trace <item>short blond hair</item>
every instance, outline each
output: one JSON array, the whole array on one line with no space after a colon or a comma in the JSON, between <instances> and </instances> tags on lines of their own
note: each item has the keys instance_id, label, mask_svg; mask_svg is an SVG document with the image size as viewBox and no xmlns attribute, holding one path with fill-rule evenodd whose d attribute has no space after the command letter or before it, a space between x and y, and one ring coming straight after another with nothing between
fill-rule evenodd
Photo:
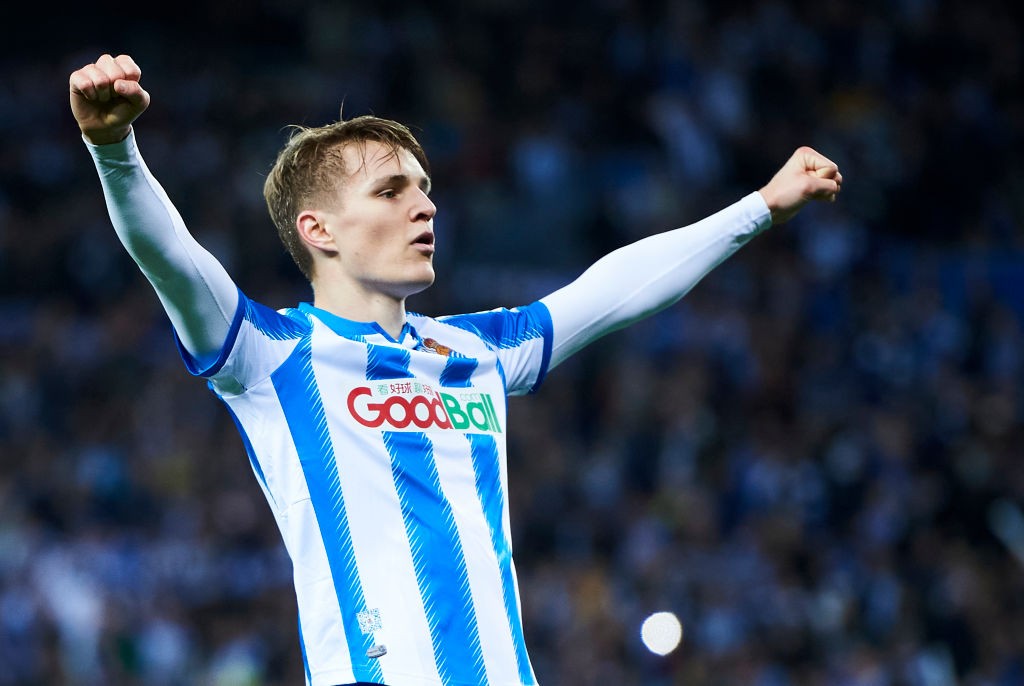
<instances>
[{"instance_id":1,"label":"short blond hair","mask_svg":"<svg viewBox=\"0 0 1024 686\"><path fill-rule=\"evenodd\" d=\"M429 175L429 165L424 151L408 127L398 122L370 115L366 115L313 128L294 126L293 134L279 154L265 181L263 192L269 212L283 244L307 280L312 280L314 272L312 254L298 234L296 220L300 212L307 208L310 202L318 202L337 191L341 182L352 171L346 169L342 149L351 142L362 146L367 140L385 144L393 155L404 149L409 151Z\"/></svg>"}]
</instances>

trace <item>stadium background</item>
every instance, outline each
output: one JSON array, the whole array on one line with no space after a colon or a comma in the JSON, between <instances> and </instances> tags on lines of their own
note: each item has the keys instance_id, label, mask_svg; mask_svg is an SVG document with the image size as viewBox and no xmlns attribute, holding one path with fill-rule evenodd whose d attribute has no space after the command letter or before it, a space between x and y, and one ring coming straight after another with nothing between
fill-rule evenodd
<instances>
[{"instance_id":1,"label":"stadium background","mask_svg":"<svg viewBox=\"0 0 1024 686\"><path fill-rule=\"evenodd\" d=\"M810 208L794 222L757 239L663 315L605 339L556 370L536 397L513 402L510 465L513 526L528 643L541 684L1008 685L1024 683L1024 545L1012 533L1024 495L1022 411L1024 34L1010 3L931 0L689 3L632 1L356 3L219 1L144 8L22 9L32 21L4 21L0 100L0 684L296 684L301 678L289 565L228 415L199 382L185 375L156 299L109 229L97 181L67 106L66 75L105 51L133 53L155 102L137 126L142 151L200 241L220 257L248 294L278 308L309 296L279 244L261 202L261 183L289 123L315 124L372 111L416 126L432 160L439 216L438 284L409 305L429 315L527 302L568 281L598 256L637 237L690 222L761 186L796 146L809 143L839 162L847 181L838 204ZM683 645L663 659L639 643L639 622L658 610L673 610L686 625Z\"/></svg>"}]
</instances>

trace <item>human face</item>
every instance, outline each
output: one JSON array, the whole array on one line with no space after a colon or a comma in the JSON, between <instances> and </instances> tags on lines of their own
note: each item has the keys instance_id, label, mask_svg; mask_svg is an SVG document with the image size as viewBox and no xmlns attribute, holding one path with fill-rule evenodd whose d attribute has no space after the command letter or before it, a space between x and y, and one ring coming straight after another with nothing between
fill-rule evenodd
<instances>
[{"instance_id":1,"label":"human face","mask_svg":"<svg viewBox=\"0 0 1024 686\"><path fill-rule=\"evenodd\" d=\"M430 180L420 164L407 149L399 149L396 155L385 145L375 141L366 141L364 145L346 144L341 151L348 174L339 185L337 194L324 213L325 225L333 237L337 250L340 277L345 286L364 296L383 295L396 299L403 299L430 286L435 281L432 261L435 249L433 223L436 207L429 198Z\"/></svg>"}]
</instances>

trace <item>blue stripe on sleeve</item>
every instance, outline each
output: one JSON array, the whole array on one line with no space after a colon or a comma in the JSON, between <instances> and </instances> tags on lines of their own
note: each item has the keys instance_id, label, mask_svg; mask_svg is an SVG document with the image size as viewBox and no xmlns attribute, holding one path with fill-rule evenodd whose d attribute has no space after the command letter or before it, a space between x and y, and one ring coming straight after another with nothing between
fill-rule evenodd
<instances>
[{"instance_id":1,"label":"blue stripe on sleeve","mask_svg":"<svg viewBox=\"0 0 1024 686\"><path fill-rule=\"evenodd\" d=\"M549 310L543 302L537 301L529 305L512 310L505 309L444 317L437 320L475 334L493 349L510 349L539 338L543 340L542 358L536 379L530 388L530 393L536 392L546 376L550 363L552 349L553 327ZM507 386L504 370L499 366L503 382Z\"/></svg>"},{"instance_id":2,"label":"blue stripe on sleeve","mask_svg":"<svg viewBox=\"0 0 1024 686\"><path fill-rule=\"evenodd\" d=\"M295 352L271 377L283 409L290 433L293 438L322 537L342 616L351 664L357 681L383 683L381 667L377 661L367 657L366 653L373 645L373 635L364 635L359 625L357 614L367 609L365 598L356 563L356 559L333 448L329 435L325 412L313 372L310 339L301 341Z\"/></svg>"},{"instance_id":3,"label":"blue stripe on sleeve","mask_svg":"<svg viewBox=\"0 0 1024 686\"><path fill-rule=\"evenodd\" d=\"M537 321L531 313L536 312L536 304L516 310L502 309L492 311L450 316L438 319L444 323L474 333L494 348L514 348L529 340L544 337L546 333L543 321Z\"/></svg>"},{"instance_id":4,"label":"blue stripe on sleeve","mask_svg":"<svg viewBox=\"0 0 1024 686\"><path fill-rule=\"evenodd\" d=\"M278 312L253 300L246 298L245 320L265 336L274 340L287 340L297 338L309 333L312 327L311 323L299 315L293 317Z\"/></svg>"},{"instance_id":5,"label":"blue stripe on sleeve","mask_svg":"<svg viewBox=\"0 0 1024 686\"><path fill-rule=\"evenodd\" d=\"M487 521L492 543L499 565L505 610L514 646L520 684L534 684L534 678L527 652L520 610L515 592L514 572L512 566L512 550L503 528L504 494L501 487L499 458L496 444L492 435L466 434L470 444L477 492Z\"/></svg>"},{"instance_id":6,"label":"blue stripe on sleeve","mask_svg":"<svg viewBox=\"0 0 1024 686\"><path fill-rule=\"evenodd\" d=\"M186 350L175 330L174 340L188 372L193 375L206 378L214 376L221 370L236 342L243 321L247 321L258 331L268 338L275 340L286 340L298 338L309 332L311 324L277 312L248 298L240 289L238 295L238 303L225 339L219 350L200 357L195 356Z\"/></svg>"},{"instance_id":7,"label":"blue stripe on sleeve","mask_svg":"<svg viewBox=\"0 0 1024 686\"><path fill-rule=\"evenodd\" d=\"M483 686L488 684L475 610L472 601L466 563L451 507L442 492L431 443L423 433L384 432L383 436L385 445L392 457L392 470L412 555L415 572L428 623L437 668L443 684L471 684Z\"/></svg>"},{"instance_id":8,"label":"blue stripe on sleeve","mask_svg":"<svg viewBox=\"0 0 1024 686\"><path fill-rule=\"evenodd\" d=\"M529 392L534 394L540 387L548 371L552 353L553 325L550 312L544 302L538 301L522 309L530 313L536 324L543 332L544 344L543 343L542 361L537 378Z\"/></svg>"},{"instance_id":9,"label":"blue stripe on sleeve","mask_svg":"<svg viewBox=\"0 0 1024 686\"><path fill-rule=\"evenodd\" d=\"M215 375L224 365L230 352L234 346L246 309L246 304L250 300L238 289L238 301L228 333L219 351L198 357L191 354L184 346L178 336L177 331L173 331L174 341L188 372L193 375L206 378Z\"/></svg>"}]
</instances>

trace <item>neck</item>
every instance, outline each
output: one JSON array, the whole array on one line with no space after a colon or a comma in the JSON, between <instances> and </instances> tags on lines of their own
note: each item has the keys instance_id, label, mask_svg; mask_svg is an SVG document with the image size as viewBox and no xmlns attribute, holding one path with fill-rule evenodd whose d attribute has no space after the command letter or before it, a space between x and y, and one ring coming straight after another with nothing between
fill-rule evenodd
<instances>
[{"instance_id":1,"label":"neck","mask_svg":"<svg viewBox=\"0 0 1024 686\"><path fill-rule=\"evenodd\" d=\"M317 288L314 284L314 306L348 320L360 322L375 322L394 339L398 339L405 322L405 298L398 298L376 291L357 293L347 290Z\"/></svg>"}]
</instances>

